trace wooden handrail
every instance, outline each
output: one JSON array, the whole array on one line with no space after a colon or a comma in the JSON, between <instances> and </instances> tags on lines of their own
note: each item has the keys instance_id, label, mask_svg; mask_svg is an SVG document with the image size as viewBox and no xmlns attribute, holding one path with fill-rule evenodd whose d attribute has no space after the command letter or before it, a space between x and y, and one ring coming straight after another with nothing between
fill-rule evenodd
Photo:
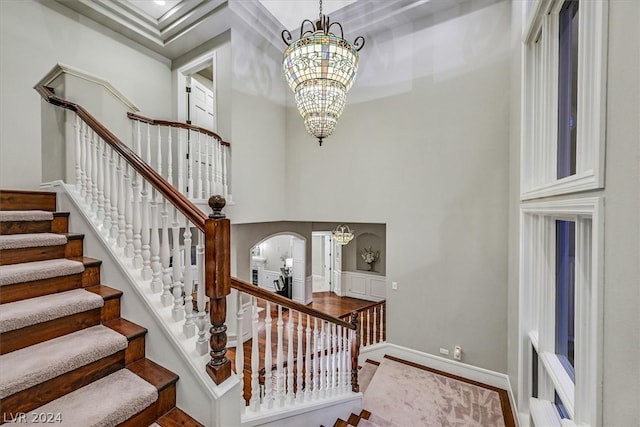
<instances>
[{"instance_id":1,"label":"wooden handrail","mask_svg":"<svg viewBox=\"0 0 640 427\"><path fill-rule=\"evenodd\" d=\"M373 302L371 303L353 310L350 312L339 316L339 318L351 318L351 314L355 311L360 313L364 311L370 310L370 309L378 306L383 305L386 303L386 299L381 301Z\"/></svg>"},{"instance_id":2,"label":"wooden handrail","mask_svg":"<svg viewBox=\"0 0 640 427\"><path fill-rule=\"evenodd\" d=\"M181 128L196 131L210 136L220 141L222 145L228 146L232 145L228 142L223 140L219 135L214 132L204 128L181 122L174 121L153 119L149 118L130 112L127 113L128 118L153 125L173 127Z\"/></svg>"},{"instance_id":3,"label":"wooden handrail","mask_svg":"<svg viewBox=\"0 0 640 427\"><path fill-rule=\"evenodd\" d=\"M40 85L35 87L35 90L42 96L44 100L54 105L73 111L108 144L115 150L145 179L189 220L193 224L201 231L205 232L205 223L207 216L191 202L188 198L178 191L161 176L158 172L145 162L134 152L92 115L80 105L56 96L50 88Z\"/></svg>"},{"instance_id":4,"label":"wooden handrail","mask_svg":"<svg viewBox=\"0 0 640 427\"><path fill-rule=\"evenodd\" d=\"M279 305L295 310L349 329L355 330L355 326L350 323L306 306L307 305L302 304L249 283L233 277L231 279L231 287L237 290Z\"/></svg>"}]
</instances>

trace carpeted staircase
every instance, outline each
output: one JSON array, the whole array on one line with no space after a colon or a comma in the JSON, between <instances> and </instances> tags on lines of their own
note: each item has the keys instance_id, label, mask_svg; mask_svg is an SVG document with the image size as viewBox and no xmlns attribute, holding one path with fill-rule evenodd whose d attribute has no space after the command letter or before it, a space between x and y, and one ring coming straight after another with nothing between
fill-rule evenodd
<instances>
[{"instance_id":1,"label":"carpeted staircase","mask_svg":"<svg viewBox=\"0 0 640 427\"><path fill-rule=\"evenodd\" d=\"M100 260L85 257L83 253L83 236L68 232L68 213L56 212L56 193L0 190L0 404L2 411L1 423L25 425L56 424L76 427L95 426L202 426L175 406L177 375L145 358L145 341L146 329L120 317L120 300L123 292L100 283Z\"/></svg>"}]
</instances>

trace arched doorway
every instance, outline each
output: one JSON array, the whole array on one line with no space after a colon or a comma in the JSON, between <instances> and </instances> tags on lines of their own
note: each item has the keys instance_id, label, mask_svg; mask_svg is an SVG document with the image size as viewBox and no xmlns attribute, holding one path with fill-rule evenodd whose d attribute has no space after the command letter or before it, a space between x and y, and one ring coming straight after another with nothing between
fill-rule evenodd
<instances>
[{"instance_id":1,"label":"arched doorway","mask_svg":"<svg viewBox=\"0 0 640 427\"><path fill-rule=\"evenodd\" d=\"M306 278L306 239L300 235L292 232L283 232L271 235L262 240L252 247L250 255L251 259L250 267L251 269L250 276L253 284L287 297L304 304L311 302L311 290Z\"/></svg>"}]
</instances>

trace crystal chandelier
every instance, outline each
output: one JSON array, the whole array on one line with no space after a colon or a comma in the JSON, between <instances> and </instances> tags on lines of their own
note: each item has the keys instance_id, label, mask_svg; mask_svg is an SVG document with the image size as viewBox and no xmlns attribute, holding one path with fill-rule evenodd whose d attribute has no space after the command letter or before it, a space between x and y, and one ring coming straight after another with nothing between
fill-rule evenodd
<instances>
[{"instance_id":1,"label":"crystal chandelier","mask_svg":"<svg viewBox=\"0 0 640 427\"><path fill-rule=\"evenodd\" d=\"M323 139L332 134L346 103L346 94L353 84L358 69L358 53L366 43L362 36L357 37L352 44L343 38L343 30L341 24L337 22L330 23L329 17L322 14L322 0L320 0L319 19L315 24L307 19L302 21L299 39L292 41L291 33L285 29L282 33L282 38L287 46L284 53L283 68L288 85L294 93L297 107L304 120L306 131L318 139L321 146ZM339 37L332 32L334 25L339 31Z\"/></svg>"},{"instance_id":2,"label":"crystal chandelier","mask_svg":"<svg viewBox=\"0 0 640 427\"><path fill-rule=\"evenodd\" d=\"M352 230L346 225L338 225L334 231L332 232L332 236L338 244L342 245L346 245L354 238L354 234Z\"/></svg>"}]
</instances>

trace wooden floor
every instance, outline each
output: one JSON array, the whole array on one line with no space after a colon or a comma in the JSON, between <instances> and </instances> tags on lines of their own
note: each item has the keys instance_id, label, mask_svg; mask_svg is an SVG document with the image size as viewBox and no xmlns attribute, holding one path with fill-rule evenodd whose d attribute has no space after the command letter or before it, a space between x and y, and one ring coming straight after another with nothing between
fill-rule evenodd
<instances>
[{"instance_id":1,"label":"wooden floor","mask_svg":"<svg viewBox=\"0 0 640 427\"><path fill-rule=\"evenodd\" d=\"M313 293L313 302L307 306L335 317L346 315L365 306L371 305L372 302L349 297L340 297L331 292ZM266 343L265 322L265 315L266 303L262 300L258 300L258 306L262 309L259 315L258 329L259 351L259 370L264 374L265 364L265 347ZM252 339L244 343L243 347L244 355L244 390L245 400L249 400L251 394L250 390L251 372L251 361ZM271 333L272 361L272 370L277 360L277 327L278 311L276 305L271 305L272 328ZM283 322L283 351L286 359L286 354L288 347L288 335L287 330L290 314L289 310L283 310L282 314ZM297 330L299 318L298 313L294 311L293 320L293 338L294 358L297 354ZM227 356L231 361L234 372L235 370L236 347L229 347L227 351ZM306 338L307 316L302 314L303 340L303 354L306 347Z\"/></svg>"}]
</instances>

